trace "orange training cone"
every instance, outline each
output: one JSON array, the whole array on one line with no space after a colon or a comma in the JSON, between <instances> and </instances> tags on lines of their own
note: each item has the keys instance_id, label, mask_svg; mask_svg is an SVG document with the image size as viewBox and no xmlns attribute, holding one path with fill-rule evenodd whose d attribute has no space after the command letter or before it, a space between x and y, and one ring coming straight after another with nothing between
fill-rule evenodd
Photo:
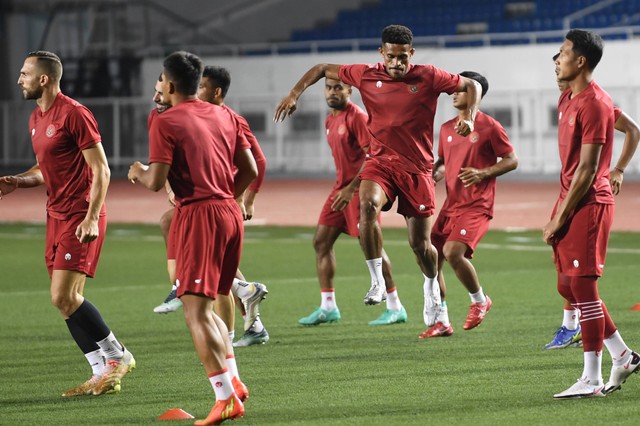
<instances>
[{"instance_id":1,"label":"orange training cone","mask_svg":"<svg viewBox=\"0 0 640 426\"><path fill-rule=\"evenodd\" d=\"M639 303L637 304L636 304L629 309L636 311L640 311L640 303Z\"/></svg>"},{"instance_id":2,"label":"orange training cone","mask_svg":"<svg viewBox=\"0 0 640 426\"><path fill-rule=\"evenodd\" d=\"M173 420L192 419L195 417L179 408L170 409L160 416L159 415L158 420Z\"/></svg>"}]
</instances>

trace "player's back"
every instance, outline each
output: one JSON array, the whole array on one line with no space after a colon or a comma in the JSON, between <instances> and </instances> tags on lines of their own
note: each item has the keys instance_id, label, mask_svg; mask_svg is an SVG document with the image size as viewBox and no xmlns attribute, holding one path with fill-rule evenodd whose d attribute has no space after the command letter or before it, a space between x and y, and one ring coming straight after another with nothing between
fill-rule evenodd
<instances>
[{"instance_id":1,"label":"player's back","mask_svg":"<svg viewBox=\"0 0 640 426\"><path fill-rule=\"evenodd\" d=\"M159 131L165 134L161 136L172 148L172 155L169 179L179 204L185 204L195 201L209 199L224 199L233 198L234 191L233 178L233 158L238 137L237 122L233 120L229 114L220 107L195 99L185 101L161 114L153 121L158 122Z\"/></svg>"}]
</instances>

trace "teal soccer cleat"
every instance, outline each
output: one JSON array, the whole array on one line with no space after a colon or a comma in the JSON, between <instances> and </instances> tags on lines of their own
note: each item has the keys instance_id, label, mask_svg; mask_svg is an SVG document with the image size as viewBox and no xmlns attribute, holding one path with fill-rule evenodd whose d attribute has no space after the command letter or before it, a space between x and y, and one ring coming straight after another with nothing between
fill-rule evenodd
<instances>
[{"instance_id":1,"label":"teal soccer cleat","mask_svg":"<svg viewBox=\"0 0 640 426\"><path fill-rule=\"evenodd\" d=\"M341 317L340 314L339 309L337 308L327 311L318 307L313 313L306 317L302 318L298 321L299 324L307 326L313 326L318 325L324 323L333 323L339 321Z\"/></svg>"},{"instance_id":2,"label":"teal soccer cleat","mask_svg":"<svg viewBox=\"0 0 640 426\"><path fill-rule=\"evenodd\" d=\"M398 323L405 323L407 320L407 315L406 311L403 306L400 311L396 311L388 309L378 318L368 323L370 325L388 325Z\"/></svg>"}]
</instances>

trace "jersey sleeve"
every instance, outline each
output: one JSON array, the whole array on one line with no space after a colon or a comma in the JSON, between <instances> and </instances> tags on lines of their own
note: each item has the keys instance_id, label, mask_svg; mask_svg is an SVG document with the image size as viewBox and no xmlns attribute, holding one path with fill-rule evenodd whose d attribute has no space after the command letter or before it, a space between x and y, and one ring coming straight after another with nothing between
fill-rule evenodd
<instances>
[{"instance_id":1,"label":"jersey sleeve","mask_svg":"<svg viewBox=\"0 0 640 426\"><path fill-rule=\"evenodd\" d=\"M614 107L614 123L618 121L618 120L621 116L623 111L619 107L615 106Z\"/></svg>"},{"instance_id":2,"label":"jersey sleeve","mask_svg":"<svg viewBox=\"0 0 640 426\"><path fill-rule=\"evenodd\" d=\"M441 93L443 92L449 94L454 93L459 86L461 81L461 76L457 74L452 74L445 71L441 69L435 67L431 67L433 74L433 88L437 91Z\"/></svg>"},{"instance_id":3,"label":"jersey sleeve","mask_svg":"<svg viewBox=\"0 0 640 426\"><path fill-rule=\"evenodd\" d=\"M244 117L238 116L238 121L245 138L250 145L250 149L256 163L258 174L256 178L251 183L248 188L250 190L256 193L259 191L264 181L266 170L266 159L256 137L252 132L248 123Z\"/></svg>"},{"instance_id":4,"label":"jersey sleeve","mask_svg":"<svg viewBox=\"0 0 640 426\"><path fill-rule=\"evenodd\" d=\"M98 125L92 113L85 107L80 105L79 105L69 111L65 124L67 130L72 136L80 150L83 150L91 147L96 144L101 142L101 136L98 130Z\"/></svg>"},{"instance_id":5,"label":"jersey sleeve","mask_svg":"<svg viewBox=\"0 0 640 426\"><path fill-rule=\"evenodd\" d=\"M370 66L363 64L354 64L352 65L341 65L339 71L339 77L341 81L347 84L351 85L355 87L359 87L363 77L364 73Z\"/></svg>"},{"instance_id":6,"label":"jersey sleeve","mask_svg":"<svg viewBox=\"0 0 640 426\"><path fill-rule=\"evenodd\" d=\"M358 143L364 151L368 151L371 135L367 126L368 116L364 111L356 111L349 116L349 129Z\"/></svg>"},{"instance_id":7,"label":"jersey sleeve","mask_svg":"<svg viewBox=\"0 0 640 426\"><path fill-rule=\"evenodd\" d=\"M611 117L612 111L610 107L601 101L595 101L593 102L585 103L580 115L580 121L582 128L582 144L603 144L606 142L608 121L607 117Z\"/></svg>"},{"instance_id":8,"label":"jersey sleeve","mask_svg":"<svg viewBox=\"0 0 640 426\"><path fill-rule=\"evenodd\" d=\"M491 145L493 151L497 157L504 157L515 151L513 147L509 140L505 130L502 125L498 121L494 121L492 126Z\"/></svg>"},{"instance_id":9,"label":"jersey sleeve","mask_svg":"<svg viewBox=\"0 0 640 426\"><path fill-rule=\"evenodd\" d=\"M175 141L164 117L157 116L151 123L151 126L149 130L149 163L160 163L172 165L173 160L173 153L175 146Z\"/></svg>"}]
</instances>

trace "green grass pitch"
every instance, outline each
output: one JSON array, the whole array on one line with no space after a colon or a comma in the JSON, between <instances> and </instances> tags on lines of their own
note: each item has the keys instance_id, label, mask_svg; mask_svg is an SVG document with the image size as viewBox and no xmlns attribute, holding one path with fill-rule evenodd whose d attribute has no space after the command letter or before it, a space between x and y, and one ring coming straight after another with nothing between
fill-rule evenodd
<instances>
[{"instance_id":1,"label":"green grass pitch","mask_svg":"<svg viewBox=\"0 0 640 426\"><path fill-rule=\"evenodd\" d=\"M597 400L555 401L551 395L570 386L582 372L582 349L542 350L562 320L562 302L555 288L555 272L549 248L541 242L541 232L490 232L479 247L474 262L485 291L495 304L479 329L462 331L470 299L447 266L448 306L455 334L448 338L420 340L416 337L425 329L422 319L422 278L406 240L406 230L384 229L385 247L391 258L399 295L410 316L407 324L377 327L366 325L383 311L384 306L367 307L361 301L369 285L368 272L356 240L343 236L337 242L336 298L343 318L339 323L307 328L298 325L296 320L309 314L320 302L310 228L247 227L241 270L248 279L267 283L270 294L261 307L263 321L272 337L268 344L235 350L242 379L251 390L245 417L234 425L498 425L639 424L640 375L630 378L621 391ZM43 226L1 224L0 229L0 343L0 424L97 425L153 425L164 411L178 407L201 419L207 415L215 398L196 355L181 312L168 315L154 314L151 309L163 300L169 290L166 274L164 247L158 227L111 225L96 278L88 281L84 294L99 308L111 328L135 355L139 367L123 380L121 394L63 400L61 392L86 380L91 371L49 299L49 282L43 260ZM639 313L628 308L640 302L640 234L614 233L611 237L605 275L600 281L600 293L628 345L640 350ZM609 377L610 359L605 350L603 362L604 380ZM236 337L241 335L242 320L236 322ZM174 421L167 424L192 424L192 421Z\"/></svg>"}]
</instances>

